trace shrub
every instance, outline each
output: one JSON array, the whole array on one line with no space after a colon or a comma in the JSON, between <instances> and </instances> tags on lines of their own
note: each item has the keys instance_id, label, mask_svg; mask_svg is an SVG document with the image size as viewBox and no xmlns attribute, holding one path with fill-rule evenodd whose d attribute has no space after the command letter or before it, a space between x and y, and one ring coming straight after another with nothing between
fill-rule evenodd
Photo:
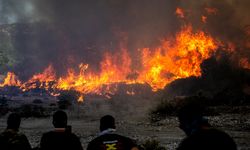
<instances>
[{"instance_id":1,"label":"shrub","mask_svg":"<svg viewBox=\"0 0 250 150\"><path fill-rule=\"evenodd\" d=\"M203 113L209 114L211 113L212 115L212 112L207 112L209 111L205 109L205 106L207 106L207 100L204 98L200 96L191 96L187 97L177 97L172 100L162 99L160 101L150 112L149 116L152 123L155 122L159 121L166 118L168 116L176 116L180 108L185 105L194 105L198 107L199 106L203 111Z\"/></svg>"},{"instance_id":2,"label":"shrub","mask_svg":"<svg viewBox=\"0 0 250 150\"><path fill-rule=\"evenodd\" d=\"M39 99L37 99L33 100L33 103L36 104L42 104L43 102L43 101Z\"/></svg>"},{"instance_id":3,"label":"shrub","mask_svg":"<svg viewBox=\"0 0 250 150\"><path fill-rule=\"evenodd\" d=\"M71 101L67 100L60 100L56 103L58 103L58 108L61 109L67 109L72 105Z\"/></svg>"},{"instance_id":4,"label":"shrub","mask_svg":"<svg viewBox=\"0 0 250 150\"><path fill-rule=\"evenodd\" d=\"M79 93L75 91L70 90L68 91L62 91L60 95L56 98L58 98L58 107L61 109L67 109L71 106L73 102L77 102L78 96L79 98Z\"/></svg>"},{"instance_id":5,"label":"shrub","mask_svg":"<svg viewBox=\"0 0 250 150\"><path fill-rule=\"evenodd\" d=\"M2 116L6 115L9 111L8 102L7 104L8 99L5 97L1 97L0 100L0 116Z\"/></svg>"},{"instance_id":6,"label":"shrub","mask_svg":"<svg viewBox=\"0 0 250 150\"><path fill-rule=\"evenodd\" d=\"M9 111L9 110L8 106L0 106L0 116L2 116L6 115Z\"/></svg>"},{"instance_id":7,"label":"shrub","mask_svg":"<svg viewBox=\"0 0 250 150\"><path fill-rule=\"evenodd\" d=\"M8 99L5 97L1 97L0 100L0 105L3 106L9 105L7 103Z\"/></svg>"},{"instance_id":8,"label":"shrub","mask_svg":"<svg viewBox=\"0 0 250 150\"><path fill-rule=\"evenodd\" d=\"M161 146L159 141L152 139L151 140L147 140L142 144L140 145L140 149L145 150L166 150L166 148Z\"/></svg>"},{"instance_id":9,"label":"shrub","mask_svg":"<svg viewBox=\"0 0 250 150\"><path fill-rule=\"evenodd\" d=\"M42 106L39 106L30 104L26 104L21 106L20 107L15 109L15 111L21 115L21 116L26 118L31 117L46 117L49 115L46 115L45 110Z\"/></svg>"},{"instance_id":10,"label":"shrub","mask_svg":"<svg viewBox=\"0 0 250 150\"><path fill-rule=\"evenodd\" d=\"M177 111L176 108L176 104L165 99L163 99L151 110L149 115L151 123L152 122L156 122L161 120L168 116L172 116L176 115Z\"/></svg>"}]
</instances>

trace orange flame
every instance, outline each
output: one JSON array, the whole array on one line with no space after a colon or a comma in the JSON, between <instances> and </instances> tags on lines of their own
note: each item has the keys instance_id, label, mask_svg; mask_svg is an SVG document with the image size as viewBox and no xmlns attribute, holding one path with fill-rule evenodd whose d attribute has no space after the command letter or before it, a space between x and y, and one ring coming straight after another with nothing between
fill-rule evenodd
<instances>
[{"instance_id":1,"label":"orange flame","mask_svg":"<svg viewBox=\"0 0 250 150\"><path fill-rule=\"evenodd\" d=\"M192 32L192 26L188 26L183 28L182 32L178 33L176 37L175 41L163 41L160 47L152 51L148 49L143 49L143 59L144 69L139 78L139 79L144 81L150 84L154 91L155 90L161 89L172 81L179 78L185 78L191 76L200 76L201 74L200 63L201 65L202 61L210 57L213 52L217 49L215 42L211 37L206 35L204 32L200 31L196 33Z\"/></svg>"},{"instance_id":2,"label":"orange flame","mask_svg":"<svg viewBox=\"0 0 250 150\"><path fill-rule=\"evenodd\" d=\"M129 75L130 70L131 60L126 50L122 49L121 58L120 55L115 55L111 56L111 54L106 53L104 59L105 60L101 62L101 69L100 74L90 73L92 72L87 72L88 66L88 64L80 64L79 67L79 71L78 75L74 70L70 69L68 71L68 75L65 77L59 79L57 86L58 89L69 90L69 89L73 89L82 93L90 93L101 94L103 90L109 93L113 93L116 91L116 87L111 89L110 85L116 83L123 82L127 82L126 77L128 73Z\"/></svg>"},{"instance_id":3,"label":"orange flame","mask_svg":"<svg viewBox=\"0 0 250 150\"><path fill-rule=\"evenodd\" d=\"M52 82L56 81L56 78L54 69L52 65L50 65L41 73L37 74L36 73L33 77L23 84L22 84L21 88L24 92L25 91L39 87L40 88L48 89L49 87L50 82Z\"/></svg>"},{"instance_id":4,"label":"orange flame","mask_svg":"<svg viewBox=\"0 0 250 150\"><path fill-rule=\"evenodd\" d=\"M21 81L19 81L18 77L13 73L12 72L8 72L6 77L5 78L3 83L1 85L0 83L0 87L9 86L17 86L17 87L21 86Z\"/></svg>"},{"instance_id":5,"label":"orange flame","mask_svg":"<svg viewBox=\"0 0 250 150\"><path fill-rule=\"evenodd\" d=\"M82 95L80 95L79 99L78 97L78 102L81 103L84 101L84 96Z\"/></svg>"},{"instance_id":6,"label":"orange flame","mask_svg":"<svg viewBox=\"0 0 250 150\"><path fill-rule=\"evenodd\" d=\"M132 68L132 59L126 48L121 48L121 51L112 54L108 53L105 54L103 60L100 64L100 71L97 73L90 70L90 66L87 64L80 64L78 71L72 69L68 69L68 74L65 76L57 79L52 65L45 69L43 73L34 75L32 78L23 84L14 80L15 82L9 85L17 85L21 86L21 89L25 91L29 89L37 88L43 88L47 90L51 88L59 90L73 90L78 91L81 95L77 101L83 101L85 94L97 94L109 97L117 91L117 84L122 83L129 84L138 83L142 84L146 83L150 85L153 91L164 88L168 84L174 80L191 76L201 76L201 71L200 64L206 59L210 57L217 48L216 42L208 35L202 31L194 32L193 31L191 26L186 26L176 35L175 39L162 41L160 46L154 49L144 48L139 51L141 54L141 68L134 70ZM6 81L1 85L8 85ZM135 94L134 92L126 94ZM57 93L52 93L53 95L57 95ZM51 81L54 85L50 85Z\"/></svg>"}]
</instances>

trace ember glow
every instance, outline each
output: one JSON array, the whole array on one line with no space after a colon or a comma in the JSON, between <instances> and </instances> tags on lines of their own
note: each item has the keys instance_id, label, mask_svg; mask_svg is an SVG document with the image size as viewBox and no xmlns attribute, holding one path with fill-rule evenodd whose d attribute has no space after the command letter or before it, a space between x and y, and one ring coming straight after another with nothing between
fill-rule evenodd
<instances>
[{"instance_id":1,"label":"ember glow","mask_svg":"<svg viewBox=\"0 0 250 150\"><path fill-rule=\"evenodd\" d=\"M175 12L178 17L180 18L184 18L185 17L184 10L178 7L177 7Z\"/></svg>"},{"instance_id":2,"label":"ember glow","mask_svg":"<svg viewBox=\"0 0 250 150\"><path fill-rule=\"evenodd\" d=\"M53 91L60 90L74 90L80 93L79 101L83 101L85 94L96 94L100 95L113 94L117 91L116 85L120 83L127 84L149 84L154 92L163 88L171 82L177 79L193 76L201 76L201 70L200 65L203 61L211 56L217 49L216 41L209 35L202 31L198 31L194 32L191 26L186 26L173 38L162 40L160 46L153 48L144 48L139 50L140 54L141 68L136 70L132 69L132 58L125 47L113 54L107 53L104 54L103 59L100 63L100 72L92 72L88 64L80 64L77 71L69 67L67 76L56 77L56 72L52 65L50 65L41 73L35 75L28 81L21 83L13 73L8 73L8 74L1 86L16 86L25 91L36 88L42 88L48 90L53 88ZM129 92L128 95L134 95L134 92Z\"/></svg>"},{"instance_id":3,"label":"ember glow","mask_svg":"<svg viewBox=\"0 0 250 150\"><path fill-rule=\"evenodd\" d=\"M17 87L21 86L21 83L16 75L12 72L8 72L6 77L5 78L3 83L1 85L0 83L0 87L9 86L19 86Z\"/></svg>"}]
</instances>

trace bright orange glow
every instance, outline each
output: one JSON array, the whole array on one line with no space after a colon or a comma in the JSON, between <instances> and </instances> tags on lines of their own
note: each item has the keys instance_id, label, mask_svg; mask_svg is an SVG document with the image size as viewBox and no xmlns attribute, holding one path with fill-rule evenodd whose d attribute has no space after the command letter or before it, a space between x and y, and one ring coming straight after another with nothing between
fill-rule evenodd
<instances>
[{"instance_id":1,"label":"bright orange glow","mask_svg":"<svg viewBox=\"0 0 250 150\"><path fill-rule=\"evenodd\" d=\"M82 95L78 98L78 102L81 103L84 101L84 96Z\"/></svg>"},{"instance_id":2,"label":"bright orange glow","mask_svg":"<svg viewBox=\"0 0 250 150\"><path fill-rule=\"evenodd\" d=\"M175 41L168 41L166 40L162 42L162 45L154 50L144 49L143 52L143 57L142 55L144 68L138 79L150 84L154 91L164 88L168 84L174 80L180 78L185 78L191 76L200 76L201 74L200 64L206 59L210 57L213 52L217 49L215 42L211 37L207 36L204 32L200 31L196 33L192 33L192 27L187 25L181 32L177 34Z\"/></svg>"},{"instance_id":3,"label":"bright orange glow","mask_svg":"<svg viewBox=\"0 0 250 150\"><path fill-rule=\"evenodd\" d=\"M104 57L104 60L100 63L101 69L99 74L91 73L93 72L88 72L88 64L80 64L79 67L79 73L75 73L75 71L71 69L68 70L68 74L66 77L62 77L60 78L56 87L59 89L67 90L72 89L86 94L88 93L97 94L101 94L103 90L104 91L108 93L113 93L117 90L114 86L110 87L111 83L112 84L123 82L129 82L126 78L130 71L131 60L126 50L124 48L120 54L121 55L113 55L106 53Z\"/></svg>"},{"instance_id":4,"label":"bright orange glow","mask_svg":"<svg viewBox=\"0 0 250 150\"><path fill-rule=\"evenodd\" d=\"M5 78L3 83L1 85L0 83L0 87L9 86L15 86L19 87L21 84L21 83L18 78L14 73L10 72L8 72L6 77Z\"/></svg>"},{"instance_id":5,"label":"bright orange glow","mask_svg":"<svg viewBox=\"0 0 250 150\"><path fill-rule=\"evenodd\" d=\"M153 92L163 88L171 82L177 79L193 76L201 76L201 71L200 64L206 59L208 58L216 51L217 47L216 42L208 35L202 31L194 32L191 26L186 26L178 33L177 33L175 38L163 40L159 46L155 48L144 48L140 50L140 60L141 68L136 69L132 68L132 58L126 48L122 47L114 53L105 53L103 59L100 63L100 68L99 72L92 72L89 64L80 64L77 70L69 68L66 76L56 78L55 72L51 64L42 72L44 73L34 75L30 80L22 84L17 79L8 84L5 80L2 85L17 85L24 91L35 88L43 88L47 90L51 88L55 90L50 94L55 95L59 95L53 92L59 90L73 90L78 91L81 95L77 101L82 102L85 94L96 94L108 97L116 92L119 83L128 84L140 83L141 84L149 84L152 88ZM136 92L130 91L126 93L133 96ZM17 78L7 76L6 80L10 78Z\"/></svg>"},{"instance_id":6,"label":"bright orange glow","mask_svg":"<svg viewBox=\"0 0 250 150\"><path fill-rule=\"evenodd\" d=\"M56 80L55 72L53 67L54 66L50 65L41 73L37 74L36 73L33 77L23 84L22 84L21 88L24 92L25 91L36 88L43 88L47 90L48 90L50 82L52 82Z\"/></svg>"},{"instance_id":7,"label":"bright orange glow","mask_svg":"<svg viewBox=\"0 0 250 150\"><path fill-rule=\"evenodd\" d=\"M207 17L206 16L202 16L201 19L203 23L206 23L207 21Z\"/></svg>"},{"instance_id":8,"label":"bright orange glow","mask_svg":"<svg viewBox=\"0 0 250 150\"><path fill-rule=\"evenodd\" d=\"M183 9L182 9L178 7L177 7L175 12L178 17L180 18L184 18L185 17Z\"/></svg>"}]
</instances>

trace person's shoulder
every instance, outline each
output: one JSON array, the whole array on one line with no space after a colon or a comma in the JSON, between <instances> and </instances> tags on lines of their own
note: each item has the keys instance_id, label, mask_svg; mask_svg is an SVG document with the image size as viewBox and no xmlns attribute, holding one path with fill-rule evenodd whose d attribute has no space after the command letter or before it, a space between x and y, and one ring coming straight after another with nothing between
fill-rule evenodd
<instances>
[{"instance_id":1,"label":"person's shoulder","mask_svg":"<svg viewBox=\"0 0 250 150\"><path fill-rule=\"evenodd\" d=\"M207 130L209 132L214 134L225 135L229 135L227 133L223 131L216 128L211 128Z\"/></svg>"},{"instance_id":2,"label":"person's shoulder","mask_svg":"<svg viewBox=\"0 0 250 150\"><path fill-rule=\"evenodd\" d=\"M27 137L24 133L20 132L16 133L16 136L23 139L27 139Z\"/></svg>"},{"instance_id":3,"label":"person's shoulder","mask_svg":"<svg viewBox=\"0 0 250 150\"><path fill-rule=\"evenodd\" d=\"M122 135L117 134L114 134L121 139L128 141L134 141L130 138Z\"/></svg>"},{"instance_id":4,"label":"person's shoulder","mask_svg":"<svg viewBox=\"0 0 250 150\"><path fill-rule=\"evenodd\" d=\"M42 139L46 139L55 137L56 133L53 131L49 131L42 134Z\"/></svg>"},{"instance_id":5,"label":"person's shoulder","mask_svg":"<svg viewBox=\"0 0 250 150\"><path fill-rule=\"evenodd\" d=\"M193 136L191 135L192 136L188 136L183 139L180 143L177 148L177 150L186 150L193 149L190 147L194 146L193 142L196 143L198 143L193 140Z\"/></svg>"},{"instance_id":6,"label":"person's shoulder","mask_svg":"<svg viewBox=\"0 0 250 150\"><path fill-rule=\"evenodd\" d=\"M49 131L44 133L43 132L43 136L47 136L55 134L54 133L54 131Z\"/></svg>"},{"instance_id":7,"label":"person's shoulder","mask_svg":"<svg viewBox=\"0 0 250 150\"><path fill-rule=\"evenodd\" d=\"M228 135L230 134L228 134L224 131L214 128L209 128L211 129L201 130L200 134L205 134L209 136L210 137L218 138L222 140L225 139L230 139L232 138Z\"/></svg>"},{"instance_id":8,"label":"person's shoulder","mask_svg":"<svg viewBox=\"0 0 250 150\"><path fill-rule=\"evenodd\" d=\"M225 149L232 150L236 149L236 145L234 141L226 132L213 128L208 128L210 129L205 129L194 132L193 134L183 139L181 143L179 145L178 150L185 149Z\"/></svg>"},{"instance_id":9,"label":"person's shoulder","mask_svg":"<svg viewBox=\"0 0 250 150\"><path fill-rule=\"evenodd\" d=\"M21 138L26 137L25 134L17 131L11 130L4 130L6 131L2 132L0 136L2 137L17 138Z\"/></svg>"},{"instance_id":10,"label":"person's shoulder","mask_svg":"<svg viewBox=\"0 0 250 150\"><path fill-rule=\"evenodd\" d=\"M129 137L121 135L117 135L124 139L130 141L135 142L135 140Z\"/></svg>"},{"instance_id":11,"label":"person's shoulder","mask_svg":"<svg viewBox=\"0 0 250 150\"><path fill-rule=\"evenodd\" d=\"M113 133L111 134L106 134L99 136L95 138L89 142L88 147L89 150L92 149L98 149L97 147L101 145L103 145L104 142L108 143L111 142L109 143L115 142L116 144L116 142L120 143L119 145L121 146L122 145L128 148L136 147L136 146L135 142L131 139L125 136L124 136L117 134Z\"/></svg>"},{"instance_id":12,"label":"person's shoulder","mask_svg":"<svg viewBox=\"0 0 250 150\"><path fill-rule=\"evenodd\" d=\"M218 129L212 128L214 129L210 129L210 133L217 139L225 142L226 143L235 143L233 139L229 134L224 131Z\"/></svg>"},{"instance_id":13,"label":"person's shoulder","mask_svg":"<svg viewBox=\"0 0 250 150\"><path fill-rule=\"evenodd\" d=\"M70 138L74 139L79 140L79 137L74 133L66 133Z\"/></svg>"}]
</instances>

